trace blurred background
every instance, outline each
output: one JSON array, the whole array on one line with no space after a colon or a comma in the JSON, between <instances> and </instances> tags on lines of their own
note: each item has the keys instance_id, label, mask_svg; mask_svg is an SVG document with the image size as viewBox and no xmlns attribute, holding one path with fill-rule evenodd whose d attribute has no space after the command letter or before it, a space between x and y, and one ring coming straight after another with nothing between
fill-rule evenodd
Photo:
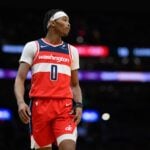
<instances>
[{"instance_id":1,"label":"blurred background","mask_svg":"<svg viewBox=\"0 0 150 150\"><path fill-rule=\"evenodd\" d=\"M124 4L119 7L113 5L114 7L103 5L96 6L93 7L77 8L64 7L64 10L69 14L72 29L68 37L64 40L74 45L78 48L80 56L80 64L79 77L83 95L84 109L82 119L78 129L79 134L77 146L77 150L127 150L150 150L150 123L149 119L150 109L150 49L150 12L148 7L133 6L126 8ZM17 71L19 58L23 47L26 42L43 37L43 28L42 23L45 11L54 7L46 5L42 9L39 3L33 6L25 4L18 6L5 3L0 5L0 92L0 150L30 150L30 140L28 137L28 125L24 125L18 117L16 101L14 96L13 87L14 81ZM26 82L26 91L25 96L27 104L29 102L28 93L30 86L30 74Z\"/></svg>"}]
</instances>

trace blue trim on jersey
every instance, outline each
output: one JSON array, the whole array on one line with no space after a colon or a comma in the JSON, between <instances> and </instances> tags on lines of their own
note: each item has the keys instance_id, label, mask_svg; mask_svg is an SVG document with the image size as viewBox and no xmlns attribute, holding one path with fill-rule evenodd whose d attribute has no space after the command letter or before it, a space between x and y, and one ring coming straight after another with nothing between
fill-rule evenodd
<instances>
[{"instance_id":1,"label":"blue trim on jersey","mask_svg":"<svg viewBox=\"0 0 150 150\"><path fill-rule=\"evenodd\" d=\"M64 42L63 44L55 47L51 45L46 44L45 42L40 39L38 41L40 49L40 51L46 51L57 52L67 54L69 54L68 45L68 44Z\"/></svg>"}]
</instances>

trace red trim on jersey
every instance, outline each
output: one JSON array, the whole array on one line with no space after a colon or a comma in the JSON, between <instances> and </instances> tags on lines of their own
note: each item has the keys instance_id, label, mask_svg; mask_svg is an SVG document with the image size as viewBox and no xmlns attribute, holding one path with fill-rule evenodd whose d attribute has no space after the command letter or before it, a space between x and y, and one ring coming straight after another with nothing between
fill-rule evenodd
<instances>
[{"instance_id":1,"label":"red trim on jersey","mask_svg":"<svg viewBox=\"0 0 150 150\"><path fill-rule=\"evenodd\" d=\"M70 54L71 62L72 60L72 55L71 48L70 44L68 44L69 56Z\"/></svg>"},{"instance_id":2,"label":"red trim on jersey","mask_svg":"<svg viewBox=\"0 0 150 150\"><path fill-rule=\"evenodd\" d=\"M33 61L34 62L36 59L39 53L39 43L36 41L35 41L37 49L37 50L34 56ZM33 65L33 63L31 64Z\"/></svg>"}]
</instances>

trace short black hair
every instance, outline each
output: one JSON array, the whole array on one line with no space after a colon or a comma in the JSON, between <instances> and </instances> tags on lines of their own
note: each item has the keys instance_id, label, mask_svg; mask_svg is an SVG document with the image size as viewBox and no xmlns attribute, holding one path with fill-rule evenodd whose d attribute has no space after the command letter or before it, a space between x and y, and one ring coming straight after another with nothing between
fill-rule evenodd
<instances>
[{"instance_id":1,"label":"short black hair","mask_svg":"<svg viewBox=\"0 0 150 150\"><path fill-rule=\"evenodd\" d=\"M50 9L52 10L48 10L45 14L43 21L43 26L45 35L47 32L47 25L49 20L55 13L59 11L64 11L61 9Z\"/></svg>"}]
</instances>

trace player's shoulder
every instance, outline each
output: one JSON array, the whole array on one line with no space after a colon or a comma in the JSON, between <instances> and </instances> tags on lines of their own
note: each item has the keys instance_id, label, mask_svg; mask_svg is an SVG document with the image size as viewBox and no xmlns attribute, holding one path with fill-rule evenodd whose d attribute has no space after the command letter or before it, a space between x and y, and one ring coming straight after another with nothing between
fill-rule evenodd
<instances>
[{"instance_id":1,"label":"player's shoulder","mask_svg":"<svg viewBox=\"0 0 150 150\"><path fill-rule=\"evenodd\" d=\"M69 43L68 46L69 44L69 48L73 51L78 51L77 47L74 45Z\"/></svg>"},{"instance_id":2,"label":"player's shoulder","mask_svg":"<svg viewBox=\"0 0 150 150\"><path fill-rule=\"evenodd\" d=\"M25 43L25 47L35 47L37 44L37 40L31 40L33 41L28 41Z\"/></svg>"}]
</instances>

